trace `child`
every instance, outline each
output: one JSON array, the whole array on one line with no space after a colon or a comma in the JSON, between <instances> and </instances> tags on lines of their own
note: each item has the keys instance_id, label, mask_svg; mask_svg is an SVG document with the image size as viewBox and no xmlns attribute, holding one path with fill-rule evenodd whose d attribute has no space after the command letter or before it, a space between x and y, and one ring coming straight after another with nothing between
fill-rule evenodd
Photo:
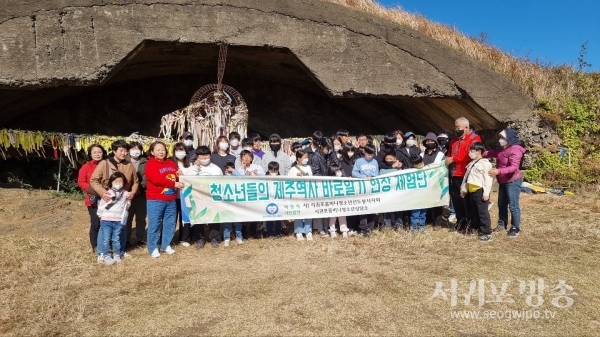
<instances>
[{"instance_id":1,"label":"child","mask_svg":"<svg viewBox=\"0 0 600 337\"><path fill-rule=\"evenodd\" d=\"M470 230L479 230L482 234L479 238L480 241L492 241L491 221L488 208L489 200L493 179L488 173L492 169L492 165L488 159L482 158L485 148L481 142L474 142L470 148L469 156L472 160L467 166L467 170L461 186L461 197L466 199L468 215L469 225Z\"/></svg>"},{"instance_id":2,"label":"child","mask_svg":"<svg viewBox=\"0 0 600 337\"><path fill-rule=\"evenodd\" d=\"M252 151L253 155L261 159L261 160L265 153L264 152L261 147L261 137L258 133L254 133L248 136L251 138L253 142Z\"/></svg>"},{"instance_id":3,"label":"child","mask_svg":"<svg viewBox=\"0 0 600 337\"><path fill-rule=\"evenodd\" d=\"M282 221L266 221L264 224L266 228L266 237L270 237L277 238L281 237L282 227ZM268 176L280 176L280 167L277 161L271 161L268 165ZM268 153L263 157L267 158Z\"/></svg>"},{"instance_id":4,"label":"child","mask_svg":"<svg viewBox=\"0 0 600 337\"><path fill-rule=\"evenodd\" d=\"M252 152L248 150L242 150L240 157L240 166L237 170L237 173L242 176L254 176L252 175L264 176L265 172L262 166L254 163L254 158L256 158Z\"/></svg>"},{"instance_id":5,"label":"child","mask_svg":"<svg viewBox=\"0 0 600 337\"><path fill-rule=\"evenodd\" d=\"M412 132L406 132L408 133L404 134L405 146L399 151L406 155L409 159L408 164L410 164L410 166L404 168L411 168L412 166L410 158L414 155L418 155L422 154L420 149L417 145L416 139L416 135Z\"/></svg>"},{"instance_id":6,"label":"child","mask_svg":"<svg viewBox=\"0 0 600 337\"><path fill-rule=\"evenodd\" d=\"M329 231L332 238L336 238L337 234L336 233L336 219L338 223L340 228L343 238L347 238L349 229L348 230L346 216L329 217ZM340 165L336 163L331 163L330 168L330 176L342 177L345 176L342 169Z\"/></svg>"},{"instance_id":7,"label":"child","mask_svg":"<svg viewBox=\"0 0 600 337\"><path fill-rule=\"evenodd\" d=\"M239 133L234 131L229 134L229 142L230 146L229 150L229 154L233 155L234 157L238 157L240 153L242 150L241 141L241 137Z\"/></svg>"},{"instance_id":8,"label":"child","mask_svg":"<svg viewBox=\"0 0 600 337\"><path fill-rule=\"evenodd\" d=\"M320 141L320 148L310 156L309 154L309 164L311 167L312 174L315 176L329 176L329 167L332 162L339 163L339 162L335 154L333 154L333 141L329 138L324 137ZM325 231L325 226L328 222L328 218L313 218L313 227L320 236L329 236Z\"/></svg>"},{"instance_id":9,"label":"child","mask_svg":"<svg viewBox=\"0 0 600 337\"><path fill-rule=\"evenodd\" d=\"M181 195L182 191L177 194L177 213L179 221L180 234L179 241L183 247L189 247L191 240L190 234L191 232L191 225L188 213L181 211L185 207L184 200ZM174 153L172 159L174 163L178 166L177 176L183 176L196 175L197 173L193 165L190 164L188 155L184 144L180 142L174 145Z\"/></svg>"},{"instance_id":10,"label":"child","mask_svg":"<svg viewBox=\"0 0 600 337\"><path fill-rule=\"evenodd\" d=\"M423 234L427 234L425 229L426 215L426 209L417 209L415 210L411 210L411 214L410 218L411 224L411 232L414 234L418 232ZM413 154L410 158L412 167L418 169L423 167L424 165L422 157L418 154Z\"/></svg>"},{"instance_id":11,"label":"child","mask_svg":"<svg viewBox=\"0 0 600 337\"><path fill-rule=\"evenodd\" d=\"M223 170L215 164L211 162L211 150L206 146L199 146L196 151L197 159L195 163L197 175L202 176L219 176L223 175ZM220 233L220 223L212 223L208 224L209 230L209 238L211 242L211 246L216 249L219 245ZM203 236L199 231L205 227L196 225L192 227L192 233L193 239L196 239L196 249L202 249L206 243Z\"/></svg>"},{"instance_id":12,"label":"child","mask_svg":"<svg viewBox=\"0 0 600 337\"><path fill-rule=\"evenodd\" d=\"M235 166L233 162L227 162L225 165L225 170L224 175L229 176L236 175L234 174L235 170Z\"/></svg>"},{"instance_id":13,"label":"child","mask_svg":"<svg viewBox=\"0 0 600 337\"><path fill-rule=\"evenodd\" d=\"M111 198L109 202L101 198L98 206L98 210L97 214L100 219L100 225L101 239L98 243L98 252L99 256L98 261L110 265L121 262L120 253L122 251L120 235L123 227L126 223L127 219L127 210L130 203L127 199L129 193L123 188L127 181L123 173L117 171L112 174L108 181L109 188L107 192ZM112 243L113 253L112 259L109 251L109 243Z\"/></svg>"},{"instance_id":14,"label":"child","mask_svg":"<svg viewBox=\"0 0 600 337\"><path fill-rule=\"evenodd\" d=\"M396 157L396 152L394 149L396 143L392 143L394 144L383 156L383 161L388 168L380 168L379 174L382 175L389 173L396 172L402 169L402 165ZM391 212L383 214L384 221L384 225L387 229L392 227L392 215L394 215L394 229L398 230L402 228L403 224L402 217L402 212Z\"/></svg>"},{"instance_id":15,"label":"child","mask_svg":"<svg viewBox=\"0 0 600 337\"><path fill-rule=\"evenodd\" d=\"M296 163L296 151L300 149L302 149L302 145L298 142L293 142L290 149L291 151L291 153L289 157L290 159L290 167L294 166Z\"/></svg>"},{"instance_id":16,"label":"child","mask_svg":"<svg viewBox=\"0 0 600 337\"><path fill-rule=\"evenodd\" d=\"M280 169L281 175L286 175L291 167L289 156L281 149L282 145L282 141L281 137L277 134L272 134L269 138L269 145L270 149L263 155L262 160L263 169L266 171L268 170L268 166L273 162L278 162L278 170Z\"/></svg>"},{"instance_id":17,"label":"child","mask_svg":"<svg viewBox=\"0 0 600 337\"><path fill-rule=\"evenodd\" d=\"M295 177L312 176L312 172L311 168L308 164L309 158L309 154L305 150L301 149L296 151L296 164L288 171L288 176ZM304 239L303 233L306 237L306 240L313 241L312 232L312 219L294 219L294 231L296 235L297 241L303 241Z\"/></svg>"},{"instance_id":18,"label":"child","mask_svg":"<svg viewBox=\"0 0 600 337\"><path fill-rule=\"evenodd\" d=\"M356 178L362 178L370 180L379 174L379 169L377 161L375 157L376 150L374 145L370 144L366 144L363 149L364 153L364 157L357 159L352 172L352 176ZM373 230L375 218L374 214L367 215L360 215L359 229L364 237L368 237Z\"/></svg>"},{"instance_id":19,"label":"child","mask_svg":"<svg viewBox=\"0 0 600 337\"><path fill-rule=\"evenodd\" d=\"M249 151L252 155L253 145L253 140L250 138L244 138L242 141L242 151L245 150ZM253 159L251 163L260 166L262 166L262 162L261 158L255 155L253 155ZM241 150L240 153L237 157L235 161L235 167L237 171L242 165L241 160Z\"/></svg>"}]
</instances>

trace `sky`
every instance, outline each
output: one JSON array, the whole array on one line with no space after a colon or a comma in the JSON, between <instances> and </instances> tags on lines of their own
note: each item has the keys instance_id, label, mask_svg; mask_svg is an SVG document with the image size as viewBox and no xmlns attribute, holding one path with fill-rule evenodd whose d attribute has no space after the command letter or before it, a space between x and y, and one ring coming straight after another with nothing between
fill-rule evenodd
<instances>
[{"instance_id":1,"label":"sky","mask_svg":"<svg viewBox=\"0 0 600 337\"><path fill-rule=\"evenodd\" d=\"M600 72L600 0L458 0L376 0L387 8L400 6L409 12L421 14L433 21L453 26L465 35L479 37L482 31L486 33L488 43L515 56L527 56L533 60L538 59L544 64L558 65L567 63L578 67L578 59L582 44L587 41L587 53L583 59L592 66L585 71Z\"/></svg>"}]
</instances>

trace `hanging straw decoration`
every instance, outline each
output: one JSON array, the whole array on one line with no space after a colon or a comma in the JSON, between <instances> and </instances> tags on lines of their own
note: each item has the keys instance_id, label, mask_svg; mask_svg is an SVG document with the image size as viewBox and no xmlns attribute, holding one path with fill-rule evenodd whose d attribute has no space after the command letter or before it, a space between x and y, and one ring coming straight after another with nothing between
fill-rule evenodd
<instances>
[{"instance_id":1,"label":"hanging straw decoration","mask_svg":"<svg viewBox=\"0 0 600 337\"><path fill-rule=\"evenodd\" d=\"M239 132L242 138L246 137L248 121L248 109L243 97L233 88L222 83L225 67L227 51L227 44L224 42L220 44L218 78L218 83L203 86L194 94L188 106L182 109L173 112L162 117L159 136L178 139L186 132L191 132L194 136L194 146L206 145L212 148L217 138L222 135L226 136L233 131Z\"/></svg>"}]
</instances>

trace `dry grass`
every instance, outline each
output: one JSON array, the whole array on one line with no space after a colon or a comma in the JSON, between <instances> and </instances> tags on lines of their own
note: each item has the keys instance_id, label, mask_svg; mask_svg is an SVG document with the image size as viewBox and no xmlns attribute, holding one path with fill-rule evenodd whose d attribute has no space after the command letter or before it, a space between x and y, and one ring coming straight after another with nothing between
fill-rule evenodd
<instances>
[{"instance_id":1,"label":"dry grass","mask_svg":"<svg viewBox=\"0 0 600 337\"><path fill-rule=\"evenodd\" d=\"M480 61L495 71L507 77L513 82L525 93L535 99L556 97L562 94L574 92L576 76L572 65L559 65L545 64L537 60L531 60L527 57L516 57L491 45L484 38L470 37L463 34L454 27L448 25L432 22L422 15L408 12L400 7L389 9L372 0L326 0L344 6L373 14L416 30L429 37L464 53L474 59ZM579 51L573 50L574 55Z\"/></svg>"},{"instance_id":2,"label":"dry grass","mask_svg":"<svg viewBox=\"0 0 600 337\"><path fill-rule=\"evenodd\" d=\"M430 231L431 235L414 237L405 233L382 232L368 239L317 239L313 242L296 243L291 237L279 240L250 240L241 246L197 251L192 248L177 247L177 254L152 260L143 249L133 250L131 259L118 266L97 265L90 251L87 238L87 216L83 205L64 204L59 212L52 212L57 219L70 213L71 221L51 231L37 232L38 219L49 219L47 212L35 213L37 202L47 203L44 194L0 189L0 270L0 334L5 335L261 335L266 336L337 335L594 335L599 331L600 313L599 292L600 262L597 258L600 240L597 193L567 197L523 195L523 235L514 240L500 234L488 243L444 231ZM523 295L519 294L518 281L542 278L552 287L562 278L578 292L572 308L556 309L550 304L550 296L538 310L556 310L556 318L524 321L454 319L450 317L451 304L440 299L430 300L437 280L448 286L451 278L464 281L482 278L489 280L512 280L509 290L515 300L513 304L487 303L483 310L527 310ZM470 305L460 305L455 309L478 310L477 301L473 300Z\"/></svg>"}]
</instances>

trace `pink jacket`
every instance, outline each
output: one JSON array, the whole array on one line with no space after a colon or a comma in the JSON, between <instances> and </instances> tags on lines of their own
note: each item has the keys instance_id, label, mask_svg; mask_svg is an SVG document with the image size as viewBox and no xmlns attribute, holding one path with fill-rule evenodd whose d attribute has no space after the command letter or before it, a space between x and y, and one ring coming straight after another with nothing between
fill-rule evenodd
<instances>
[{"instance_id":1,"label":"pink jacket","mask_svg":"<svg viewBox=\"0 0 600 337\"><path fill-rule=\"evenodd\" d=\"M508 147L483 152L483 157L488 158L497 158L497 162L496 167L499 172L497 179L499 184L505 184L522 178L522 174L519 168L525 149L519 145L512 145Z\"/></svg>"}]
</instances>

